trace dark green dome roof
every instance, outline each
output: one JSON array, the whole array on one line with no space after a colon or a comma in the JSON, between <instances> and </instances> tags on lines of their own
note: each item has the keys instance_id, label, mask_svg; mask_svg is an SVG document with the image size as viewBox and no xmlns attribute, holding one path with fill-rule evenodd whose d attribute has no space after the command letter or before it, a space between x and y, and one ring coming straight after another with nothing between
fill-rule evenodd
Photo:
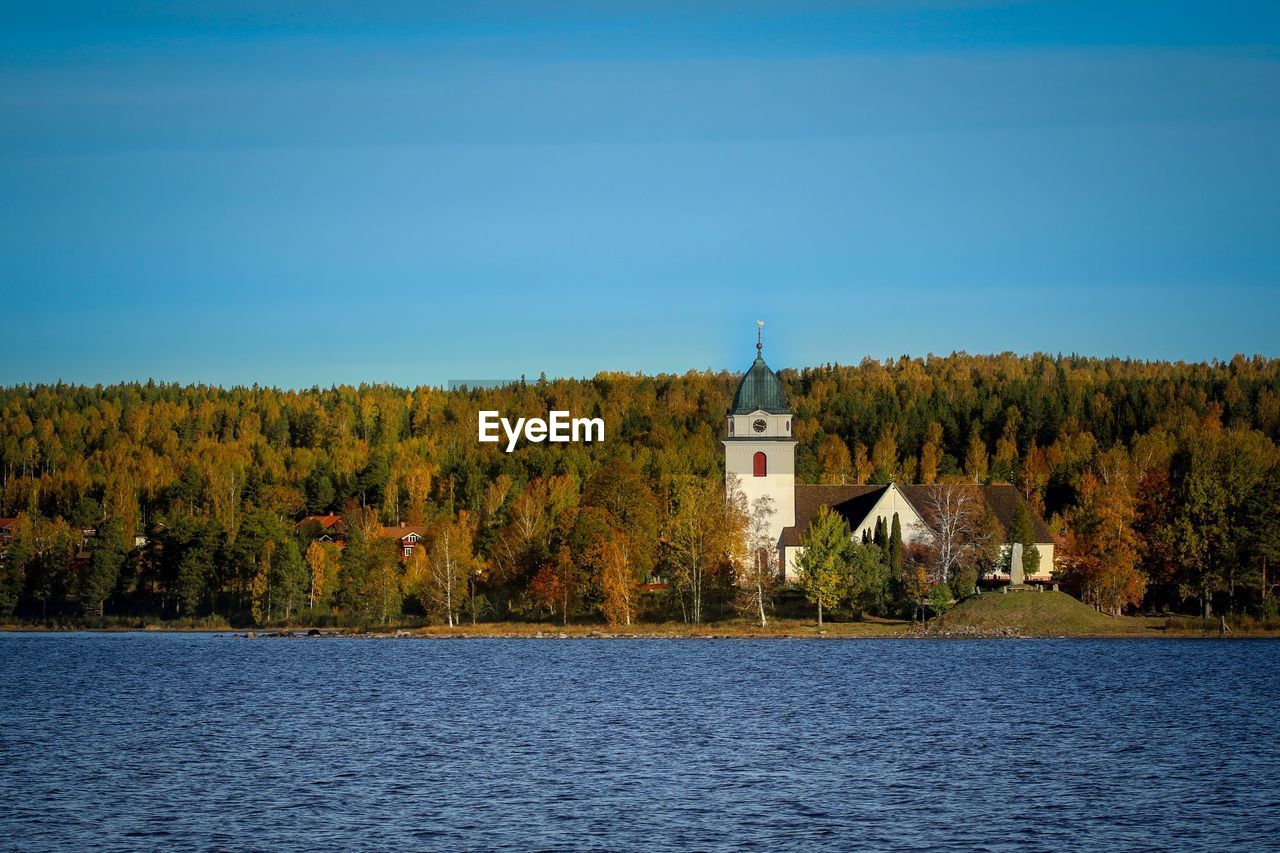
<instances>
[{"instance_id":1,"label":"dark green dome roof","mask_svg":"<svg viewBox=\"0 0 1280 853\"><path fill-rule=\"evenodd\" d=\"M783 414L790 413L780 380L764 361L761 353L757 357L741 381L734 397L731 414L748 414L760 409L772 414Z\"/></svg>"}]
</instances>

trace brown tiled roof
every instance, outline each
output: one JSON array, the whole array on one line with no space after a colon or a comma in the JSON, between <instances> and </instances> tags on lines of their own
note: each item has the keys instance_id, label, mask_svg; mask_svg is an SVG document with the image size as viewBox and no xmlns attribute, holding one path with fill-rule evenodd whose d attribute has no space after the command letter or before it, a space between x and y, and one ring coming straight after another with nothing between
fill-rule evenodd
<instances>
[{"instance_id":1,"label":"brown tiled roof","mask_svg":"<svg viewBox=\"0 0 1280 853\"><path fill-rule=\"evenodd\" d=\"M1025 499L1012 484L993 484L973 487L979 490L986 504L1007 532L1011 524L1016 507L1019 503L1026 504ZM929 493L940 486L934 485L904 485L899 488L919 513L926 524L933 524L929 509ZM1035 542L1044 543L1052 542L1053 538L1044 522L1033 513L1031 513Z\"/></svg>"},{"instance_id":2,"label":"brown tiled roof","mask_svg":"<svg viewBox=\"0 0 1280 853\"><path fill-rule=\"evenodd\" d=\"M1026 504L1026 500L1014 485L1007 484L983 486L988 505L1007 530L1012 521L1014 510L1018 503ZM1036 543L1047 543L1055 541L1053 535L1043 520L1027 506L1031 516Z\"/></svg>"},{"instance_id":3,"label":"brown tiled roof","mask_svg":"<svg viewBox=\"0 0 1280 853\"><path fill-rule=\"evenodd\" d=\"M829 506L848 520L851 527L860 524L888 487L884 485L795 485L795 525L784 529L781 536L782 544L789 547L800 545L809 526L822 506Z\"/></svg>"},{"instance_id":4,"label":"brown tiled roof","mask_svg":"<svg viewBox=\"0 0 1280 853\"><path fill-rule=\"evenodd\" d=\"M16 518L0 518L0 529L13 527L17 525L19 519L15 517Z\"/></svg>"},{"instance_id":5,"label":"brown tiled roof","mask_svg":"<svg viewBox=\"0 0 1280 853\"><path fill-rule=\"evenodd\" d=\"M784 529L781 536L781 544L790 547L799 545L821 506L828 506L846 518L854 530L861 526L888 486L884 485L841 486L823 485L796 485L795 490L795 526ZM1016 506L1026 501L1014 486L1007 484L974 486L979 491L988 506L1007 532L1011 523ZM928 525L932 525L929 496L938 485L898 485L899 489ZM1052 542L1053 538L1044 522L1032 512L1032 520L1036 541L1040 543Z\"/></svg>"}]
</instances>

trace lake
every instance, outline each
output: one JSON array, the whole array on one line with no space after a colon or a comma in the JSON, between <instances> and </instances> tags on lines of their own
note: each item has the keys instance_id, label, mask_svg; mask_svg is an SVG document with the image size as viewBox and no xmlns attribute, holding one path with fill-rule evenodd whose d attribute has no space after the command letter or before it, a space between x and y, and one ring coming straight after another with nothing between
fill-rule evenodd
<instances>
[{"instance_id":1,"label":"lake","mask_svg":"<svg viewBox=\"0 0 1280 853\"><path fill-rule=\"evenodd\" d=\"M243 639L203 634L0 634L0 846L26 850L246 849L299 850L495 848L644 850L729 849L1255 849L1280 847L1280 641L496 640Z\"/></svg>"}]
</instances>

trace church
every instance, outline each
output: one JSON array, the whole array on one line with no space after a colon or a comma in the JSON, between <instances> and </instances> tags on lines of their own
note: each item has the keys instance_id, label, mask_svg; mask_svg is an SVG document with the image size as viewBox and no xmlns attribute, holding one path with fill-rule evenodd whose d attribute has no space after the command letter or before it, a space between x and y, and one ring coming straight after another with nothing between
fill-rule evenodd
<instances>
[{"instance_id":1,"label":"church","mask_svg":"<svg viewBox=\"0 0 1280 853\"><path fill-rule=\"evenodd\" d=\"M941 484L834 485L797 484L794 459L797 442L792 436L792 416L781 382L762 357L762 342L758 339L756 359L739 384L728 414L724 441L726 489L735 483L751 507L759 497L770 496L775 510L768 536L777 543L779 562L786 580L796 579L796 559L802 551L806 532L823 505L845 517L856 540L872 534L879 518L890 524L895 512L899 517L904 543L930 544L935 536ZM1026 501L1012 484L974 486L982 500L1007 533L1018 505ZM1031 513L1037 549L1041 556L1037 573L1027 575L1030 580L1048 580L1053 567L1054 541L1043 521Z\"/></svg>"}]
</instances>

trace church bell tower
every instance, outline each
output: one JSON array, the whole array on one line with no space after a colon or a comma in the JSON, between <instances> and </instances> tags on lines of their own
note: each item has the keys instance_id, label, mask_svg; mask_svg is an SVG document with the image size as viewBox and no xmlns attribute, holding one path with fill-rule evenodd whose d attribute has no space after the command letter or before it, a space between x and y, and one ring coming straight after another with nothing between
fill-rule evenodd
<instances>
[{"instance_id":1,"label":"church bell tower","mask_svg":"<svg viewBox=\"0 0 1280 853\"><path fill-rule=\"evenodd\" d=\"M727 435L724 440L726 488L730 488L735 477L739 489L746 495L748 512L752 510L757 499L766 495L772 498L774 512L770 526L770 541L779 541L782 530L795 524L795 448L797 443L792 437L792 413L787 404L780 380L763 360L761 332L762 323L758 323L757 356L740 383L727 416Z\"/></svg>"}]
</instances>

